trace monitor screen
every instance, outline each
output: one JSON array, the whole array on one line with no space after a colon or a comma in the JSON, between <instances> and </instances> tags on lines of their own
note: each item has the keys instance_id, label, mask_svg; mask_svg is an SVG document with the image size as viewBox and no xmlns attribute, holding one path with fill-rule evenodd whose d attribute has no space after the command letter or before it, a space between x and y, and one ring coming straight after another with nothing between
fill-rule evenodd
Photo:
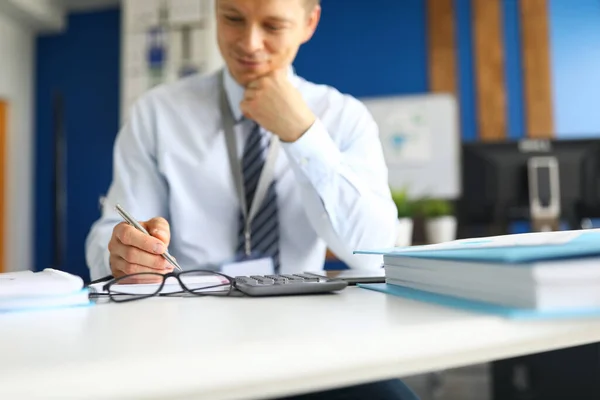
<instances>
[{"instance_id":1,"label":"monitor screen","mask_svg":"<svg viewBox=\"0 0 600 400\"><path fill-rule=\"evenodd\" d=\"M600 218L600 139L584 139L580 140L530 140L499 142L464 143L462 147L462 194L457 204L459 225L465 226L506 224L516 220L530 220L528 162L531 157L548 156L555 158L558 162L560 194L561 218L567 221L572 229L577 229L577 225L582 218ZM537 171L538 185L538 197L542 203L550 201L550 171L540 167Z\"/></svg>"}]
</instances>

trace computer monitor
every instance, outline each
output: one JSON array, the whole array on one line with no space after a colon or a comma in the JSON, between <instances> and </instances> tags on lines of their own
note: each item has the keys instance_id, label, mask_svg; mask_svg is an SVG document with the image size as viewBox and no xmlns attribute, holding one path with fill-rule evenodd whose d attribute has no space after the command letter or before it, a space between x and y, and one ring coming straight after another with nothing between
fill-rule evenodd
<instances>
[{"instance_id":1,"label":"computer monitor","mask_svg":"<svg viewBox=\"0 0 600 400\"><path fill-rule=\"evenodd\" d=\"M535 230L555 230L558 221L566 221L570 229L580 229L582 219L600 217L600 139L560 140L528 140L517 141L464 143L462 147L462 193L457 202L457 211L460 237L508 233L508 226L512 221L525 220L539 223Z\"/></svg>"}]
</instances>

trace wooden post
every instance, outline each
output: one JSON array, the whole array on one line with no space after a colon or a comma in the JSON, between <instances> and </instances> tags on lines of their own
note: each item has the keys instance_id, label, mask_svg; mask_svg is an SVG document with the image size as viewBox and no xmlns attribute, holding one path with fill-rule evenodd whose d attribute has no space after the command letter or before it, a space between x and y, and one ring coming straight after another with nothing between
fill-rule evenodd
<instances>
[{"instance_id":1,"label":"wooden post","mask_svg":"<svg viewBox=\"0 0 600 400\"><path fill-rule=\"evenodd\" d=\"M554 126L552 96L549 40L548 5L546 0L523 0L519 2L520 6L522 31L522 44L524 83L525 115L527 136L531 138L554 138ZM573 2L575 8L577 2Z\"/></svg>"},{"instance_id":2,"label":"wooden post","mask_svg":"<svg viewBox=\"0 0 600 400\"><path fill-rule=\"evenodd\" d=\"M504 52L502 28L502 17L500 0L472 0L473 10L474 44L477 99L478 135L481 141L493 141L506 139L507 133L506 89L504 71Z\"/></svg>"},{"instance_id":3,"label":"wooden post","mask_svg":"<svg viewBox=\"0 0 600 400\"><path fill-rule=\"evenodd\" d=\"M456 95L457 91L457 78L455 26L454 4L454 0L428 0L427 5L427 19L428 41L429 69L430 92L437 93L448 93Z\"/></svg>"}]
</instances>

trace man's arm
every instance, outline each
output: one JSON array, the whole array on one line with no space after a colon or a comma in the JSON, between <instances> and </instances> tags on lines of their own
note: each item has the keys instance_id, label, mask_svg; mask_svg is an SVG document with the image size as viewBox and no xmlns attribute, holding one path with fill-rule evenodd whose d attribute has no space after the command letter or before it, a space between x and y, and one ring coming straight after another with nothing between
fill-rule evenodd
<instances>
[{"instance_id":1,"label":"man's arm","mask_svg":"<svg viewBox=\"0 0 600 400\"><path fill-rule=\"evenodd\" d=\"M113 162L113 179L103 206L102 217L93 224L86 240L86 261L90 270L91 280L97 279L111 274L109 263L109 255L108 246L114 227L123 220L114 209L115 204L119 203L137 219L143 221L158 216L167 216L167 191L166 184L157 167L155 156L157 143L155 131L151 123L151 110L148 98L143 98L131 109L131 117L118 134L114 145Z\"/></svg>"},{"instance_id":2,"label":"man's arm","mask_svg":"<svg viewBox=\"0 0 600 400\"><path fill-rule=\"evenodd\" d=\"M310 109L298 89L293 86L287 76L287 69L283 68L249 83L240 106L243 114L280 138L301 187L307 215L314 229L336 255L353 268L375 268L380 266L381 256L352 255L353 250L390 247L394 244L396 233L397 210L392 200L387 178L388 174L379 138L377 125L364 105L352 97L339 95L333 102L344 102L338 115L333 116L335 128L340 143L336 144L325 126Z\"/></svg>"},{"instance_id":3,"label":"man's arm","mask_svg":"<svg viewBox=\"0 0 600 400\"><path fill-rule=\"evenodd\" d=\"M313 125L295 142L287 143L283 142L282 146L289 158L301 189L307 214L312 226L339 258L353 268L378 268L382 259L378 256L352 255L355 249L384 248L395 245L397 212L388 184L388 175L379 138L378 128L367 109L357 100L347 96L343 98L345 103L337 128L344 135L339 144L335 143L321 120L317 119Z\"/></svg>"}]
</instances>

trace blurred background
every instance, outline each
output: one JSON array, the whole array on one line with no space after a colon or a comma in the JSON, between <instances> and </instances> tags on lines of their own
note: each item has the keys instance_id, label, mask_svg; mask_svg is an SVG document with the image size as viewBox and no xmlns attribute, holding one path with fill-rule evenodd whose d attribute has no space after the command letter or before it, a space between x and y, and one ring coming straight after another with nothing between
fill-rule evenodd
<instances>
[{"instance_id":1,"label":"blurred background","mask_svg":"<svg viewBox=\"0 0 600 400\"><path fill-rule=\"evenodd\" d=\"M503 232L522 232L534 229L525 154L549 154L561 163L559 196L565 212L554 215L560 227L593 227L600 203L599 176L595 160L600 160L600 5L598 0L337 0L322 0L323 16L314 38L301 49L294 66L299 75L314 82L329 84L364 101L378 122L398 212L399 245L441 241L491 231L470 228L501 222ZM100 202L110 183L112 172L112 145L134 99L151 87L195 73L212 73L223 66L215 41L213 0L0 0L0 222L0 271L58 268L90 279L84 257L84 240L92 223L99 217ZM481 398L489 387L486 366L413 378L412 383L425 398ZM327 268L345 268L330 253ZM483 385L471 393L472 385Z\"/></svg>"}]
</instances>

